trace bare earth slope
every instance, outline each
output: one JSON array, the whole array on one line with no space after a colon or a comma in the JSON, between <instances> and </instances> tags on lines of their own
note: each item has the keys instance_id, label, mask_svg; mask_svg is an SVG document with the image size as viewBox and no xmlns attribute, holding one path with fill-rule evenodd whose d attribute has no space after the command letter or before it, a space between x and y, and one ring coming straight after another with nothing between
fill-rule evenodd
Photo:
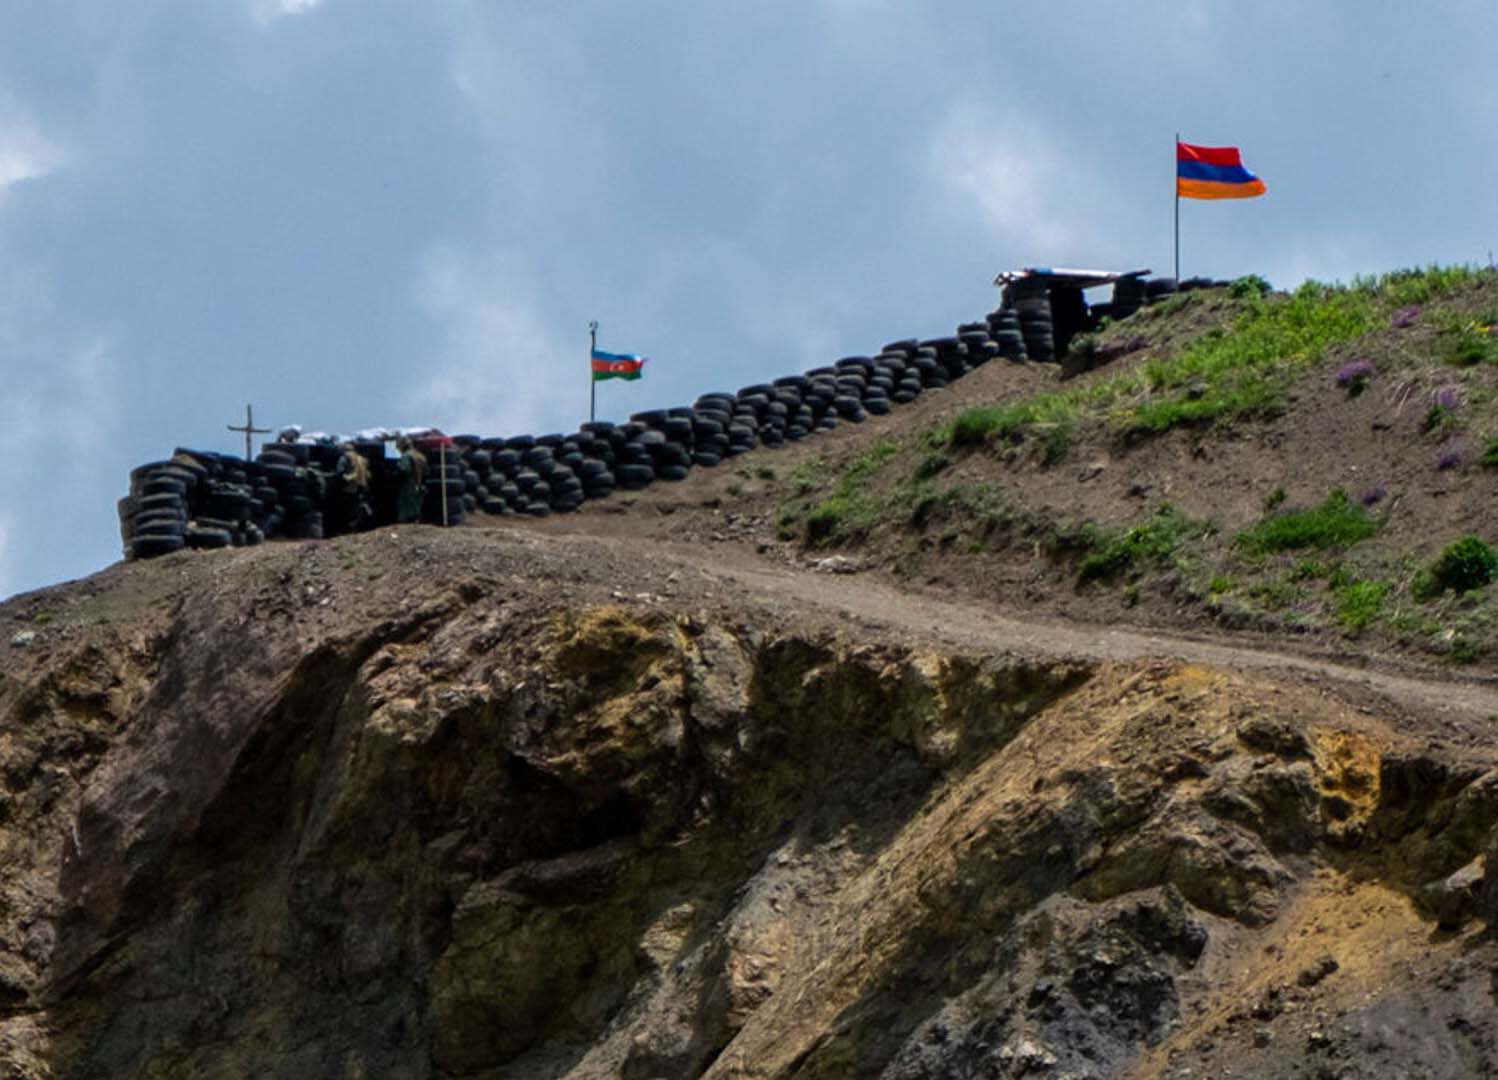
<instances>
[{"instance_id":1,"label":"bare earth slope","mask_svg":"<svg viewBox=\"0 0 1498 1080\"><path fill-rule=\"evenodd\" d=\"M578 524L385 532L328 542L169 556L13 600L0 611L4 882L0 884L0 1056L21 1077L550 1077L1473 1076L1498 1070L1496 882L1483 863L1498 823L1497 693L1487 683L1337 666L1313 655L1006 616L994 607L763 559L750 546L591 536Z\"/></svg>"}]
</instances>

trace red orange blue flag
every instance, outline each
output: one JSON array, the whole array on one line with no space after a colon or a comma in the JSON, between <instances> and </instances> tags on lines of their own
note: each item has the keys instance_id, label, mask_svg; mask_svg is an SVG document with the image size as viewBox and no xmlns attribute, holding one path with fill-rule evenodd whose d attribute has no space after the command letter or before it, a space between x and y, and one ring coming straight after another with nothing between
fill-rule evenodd
<instances>
[{"instance_id":1,"label":"red orange blue flag","mask_svg":"<svg viewBox=\"0 0 1498 1080\"><path fill-rule=\"evenodd\" d=\"M1204 199L1248 198L1266 194L1265 183L1244 167L1238 147L1209 147L1177 142L1177 196L1182 197Z\"/></svg>"}]
</instances>

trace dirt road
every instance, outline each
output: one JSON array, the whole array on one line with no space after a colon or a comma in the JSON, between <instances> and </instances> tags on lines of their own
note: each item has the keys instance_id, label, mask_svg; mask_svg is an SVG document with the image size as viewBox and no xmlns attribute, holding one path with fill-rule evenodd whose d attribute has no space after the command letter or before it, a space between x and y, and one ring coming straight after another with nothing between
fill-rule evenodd
<instances>
[{"instance_id":1,"label":"dirt road","mask_svg":"<svg viewBox=\"0 0 1498 1080\"><path fill-rule=\"evenodd\" d=\"M1433 720L1444 728L1443 736L1460 741L1490 739L1498 729L1498 678L1462 677L1436 669L1410 670L1383 656L1336 659L1223 638L1192 637L1127 626L1102 626L1017 615L1000 601L989 604L883 580L876 573L825 571L767 560L745 544L724 543L707 546L635 536L628 540L633 557L661 570L675 563L673 597L690 600L698 593L732 592L740 599L784 611L807 607L834 621L850 622L904 640L936 639L973 651L1074 657L1087 660L1123 662L1151 657L1173 658L1228 669L1266 672L1286 676L1312 688L1321 682L1368 707L1386 711L1389 703L1419 715L1427 732ZM580 559L598 559L607 550L617 551L618 540L579 530L550 530L552 541L575 547Z\"/></svg>"}]
</instances>

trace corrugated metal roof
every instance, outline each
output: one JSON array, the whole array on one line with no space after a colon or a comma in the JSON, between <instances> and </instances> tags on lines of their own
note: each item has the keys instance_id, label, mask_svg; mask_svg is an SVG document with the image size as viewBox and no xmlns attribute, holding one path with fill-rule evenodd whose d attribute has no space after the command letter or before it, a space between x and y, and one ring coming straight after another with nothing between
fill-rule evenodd
<instances>
[{"instance_id":1,"label":"corrugated metal roof","mask_svg":"<svg viewBox=\"0 0 1498 1080\"><path fill-rule=\"evenodd\" d=\"M1000 286L1029 278L1040 278L1053 285L1086 288L1110 284L1124 278L1142 277L1150 273L1149 268L1124 272L1052 267L1027 267L1016 270L1002 272L994 280L995 286Z\"/></svg>"}]
</instances>

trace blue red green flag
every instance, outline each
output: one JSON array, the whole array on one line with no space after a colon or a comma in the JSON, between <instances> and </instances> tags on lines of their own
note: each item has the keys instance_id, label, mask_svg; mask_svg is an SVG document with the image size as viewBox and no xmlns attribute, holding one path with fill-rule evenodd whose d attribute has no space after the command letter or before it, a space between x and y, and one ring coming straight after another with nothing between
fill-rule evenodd
<instances>
[{"instance_id":1,"label":"blue red green flag","mask_svg":"<svg viewBox=\"0 0 1498 1080\"><path fill-rule=\"evenodd\" d=\"M1177 195L1181 197L1204 199L1249 198L1265 194L1267 188L1261 179L1246 170L1242 163L1238 147L1205 147L1177 141Z\"/></svg>"},{"instance_id":2,"label":"blue red green flag","mask_svg":"<svg viewBox=\"0 0 1498 1080\"><path fill-rule=\"evenodd\" d=\"M591 352L591 361L592 381L598 381L615 378L630 380L636 380L642 377L642 368L649 357L633 354L615 354L593 348Z\"/></svg>"}]
</instances>

